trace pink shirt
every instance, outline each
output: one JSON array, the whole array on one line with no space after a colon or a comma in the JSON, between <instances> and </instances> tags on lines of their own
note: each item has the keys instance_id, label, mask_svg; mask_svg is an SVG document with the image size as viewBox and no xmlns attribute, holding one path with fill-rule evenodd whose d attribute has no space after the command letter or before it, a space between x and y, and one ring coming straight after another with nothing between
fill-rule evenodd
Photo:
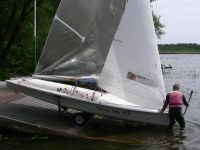
<instances>
[{"instance_id":1,"label":"pink shirt","mask_svg":"<svg viewBox=\"0 0 200 150\"><path fill-rule=\"evenodd\" d=\"M172 91L171 93L170 91L169 98L169 106L170 108L175 107L180 107L181 108L183 104L183 99L182 101L183 95L181 92L177 91Z\"/></svg>"}]
</instances>

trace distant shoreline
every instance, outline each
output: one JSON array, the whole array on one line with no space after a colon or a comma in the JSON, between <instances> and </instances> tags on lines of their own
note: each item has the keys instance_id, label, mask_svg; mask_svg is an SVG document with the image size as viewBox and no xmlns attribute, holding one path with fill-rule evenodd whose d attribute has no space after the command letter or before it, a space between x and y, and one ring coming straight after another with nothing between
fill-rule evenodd
<instances>
[{"instance_id":1,"label":"distant shoreline","mask_svg":"<svg viewBox=\"0 0 200 150\"><path fill-rule=\"evenodd\" d=\"M187 53L179 52L175 53L177 52L165 52L167 53L163 52L159 52L159 54L200 54L200 52L196 53L187 52L189 53L185 52Z\"/></svg>"},{"instance_id":2,"label":"distant shoreline","mask_svg":"<svg viewBox=\"0 0 200 150\"><path fill-rule=\"evenodd\" d=\"M159 49L159 53L162 54L200 54L200 45L191 43L192 44L186 44L182 43L184 44L180 43L182 44L158 44Z\"/></svg>"}]
</instances>

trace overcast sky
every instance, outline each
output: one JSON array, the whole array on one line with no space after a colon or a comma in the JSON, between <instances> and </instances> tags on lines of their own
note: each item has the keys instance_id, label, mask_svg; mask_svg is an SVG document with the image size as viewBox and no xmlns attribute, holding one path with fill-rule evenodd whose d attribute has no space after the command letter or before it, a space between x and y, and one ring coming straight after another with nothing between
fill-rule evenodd
<instances>
[{"instance_id":1,"label":"overcast sky","mask_svg":"<svg viewBox=\"0 0 200 150\"><path fill-rule=\"evenodd\" d=\"M200 0L158 0L153 4L155 12L161 15L161 21L165 26L164 31L165 29L166 35L162 36L161 40L158 40L158 43L164 43L162 44L169 43L196 43L200 44Z\"/></svg>"}]
</instances>

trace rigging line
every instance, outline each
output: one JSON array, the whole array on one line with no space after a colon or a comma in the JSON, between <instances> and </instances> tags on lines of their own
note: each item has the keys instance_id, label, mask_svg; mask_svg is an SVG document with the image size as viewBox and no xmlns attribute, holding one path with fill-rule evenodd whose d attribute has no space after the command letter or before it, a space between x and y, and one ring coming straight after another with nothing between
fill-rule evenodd
<instances>
[{"instance_id":1,"label":"rigging line","mask_svg":"<svg viewBox=\"0 0 200 150\"><path fill-rule=\"evenodd\" d=\"M70 30L80 38L82 43L86 42L85 41L85 37L83 36L70 26L59 18L56 14L55 16L55 19L59 21L59 22Z\"/></svg>"}]
</instances>

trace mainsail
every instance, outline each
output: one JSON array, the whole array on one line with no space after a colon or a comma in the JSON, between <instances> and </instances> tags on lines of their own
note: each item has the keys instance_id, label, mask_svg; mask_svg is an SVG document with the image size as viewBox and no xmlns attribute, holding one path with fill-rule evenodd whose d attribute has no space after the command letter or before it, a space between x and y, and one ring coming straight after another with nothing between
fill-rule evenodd
<instances>
[{"instance_id":1,"label":"mainsail","mask_svg":"<svg viewBox=\"0 0 200 150\"><path fill-rule=\"evenodd\" d=\"M123 14L126 1L124 0L62 0L55 16L53 23L37 66L35 71L35 75L52 75L56 76L87 77L95 75L98 76L102 70L104 64L109 50L118 26L120 22L121 18Z\"/></svg>"},{"instance_id":2,"label":"mainsail","mask_svg":"<svg viewBox=\"0 0 200 150\"><path fill-rule=\"evenodd\" d=\"M161 71L161 67L157 45L151 10L149 0L129 0L126 5L125 11L113 41L101 75L100 74L99 86L112 94L117 96L123 99L138 105L145 107L152 108L156 108L161 107L165 96L165 92L163 78Z\"/></svg>"}]
</instances>

